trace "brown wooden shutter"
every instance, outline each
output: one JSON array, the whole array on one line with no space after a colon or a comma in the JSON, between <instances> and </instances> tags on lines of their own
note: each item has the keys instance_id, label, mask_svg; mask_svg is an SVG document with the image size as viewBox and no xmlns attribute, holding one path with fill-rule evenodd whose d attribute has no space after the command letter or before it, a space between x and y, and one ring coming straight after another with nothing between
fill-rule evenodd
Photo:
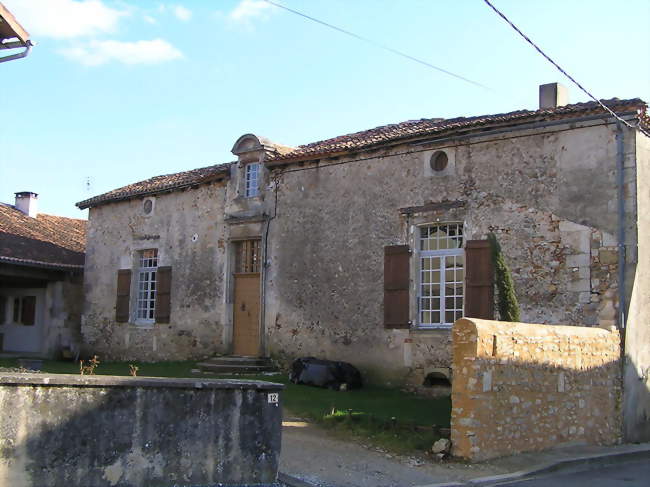
<instances>
[{"instance_id":1,"label":"brown wooden shutter","mask_svg":"<svg viewBox=\"0 0 650 487\"><path fill-rule=\"evenodd\" d=\"M410 250L408 245L384 246L384 326L387 328L410 328L409 303L410 267Z\"/></svg>"},{"instance_id":2,"label":"brown wooden shutter","mask_svg":"<svg viewBox=\"0 0 650 487\"><path fill-rule=\"evenodd\" d=\"M129 309L131 277L131 269L122 269L118 270L117 279L116 317L116 322L129 322Z\"/></svg>"},{"instance_id":3,"label":"brown wooden shutter","mask_svg":"<svg viewBox=\"0 0 650 487\"><path fill-rule=\"evenodd\" d=\"M156 289L155 312L155 323L170 323L170 302L172 269L171 267L158 267L156 275Z\"/></svg>"},{"instance_id":4,"label":"brown wooden shutter","mask_svg":"<svg viewBox=\"0 0 650 487\"><path fill-rule=\"evenodd\" d=\"M7 298L4 296L0 295L0 325L1 325L5 324L6 318L6 314ZM2 350L1 346L0 348L0 352Z\"/></svg>"},{"instance_id":5,"label":"brown wooden shutter","mask_svg":"<svg viewBox=\"0 0 650 487\"><path fill-rule=\"evenodd\" d=\"M466 295L464 315L470 318L487 319L494 319L494 272L490 244L488 240L470 240L466 242L465 254L466 256Z\"/></svg>"},{"instance_id":6,"label":"brown wooden shutter","mask_svg":"<svg viewBox=\"0 0 650 487\"><path fill-rule=\"evenodd\" d=\"M22 306L21 321L23 325L30 326L34 325L35 321L36 307L36 296L24 296L22 299Z\"/></svg>"}]
</instances>

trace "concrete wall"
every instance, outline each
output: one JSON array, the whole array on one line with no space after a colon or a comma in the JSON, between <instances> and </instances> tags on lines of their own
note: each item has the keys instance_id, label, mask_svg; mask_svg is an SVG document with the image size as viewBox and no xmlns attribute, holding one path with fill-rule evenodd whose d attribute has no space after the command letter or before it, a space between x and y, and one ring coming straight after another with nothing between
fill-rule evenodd
<instances>
[{"instance_id":1,"label":"concrete wall","mask_svg":"<svg viewBox=\"0 0 650 487\"><path fill-rule=\"evenodd\" d=\"M453 455L475 461L523 452L541 450L568 443L614 444L619 442L621 429L620 412L621 381L620 368L620 340L618 332L592 328L514 323L469 319L460 319L453 325L452 441Z\"/></svg>"},{"instance_id":2,"label":"concrete wall","mask_svg":"<svg viewBox=\"0 0 650 487\"><path fill-rule=\"evenodd\" d=\"M91 208L89 216L85 272L85 307L82 331L87 353L96 353L103 359L174 360L206 357L220 351L224 354L228 350L225 305L226 300L224 277L227 246L224 237L224 207L226 196L226 183L214 183L193 189L157 195L152 215L144 215L142 198ZM158 266L172 266L171 320L169 324L136 325L134 316L137 259L138 250L158 248ZM118 269L133 269L131 288L131 319L129 323L115 323L115 314Z\"/></svg>"},{"instance_id":3,"label":"concrete wall","mask_svg":"<svg viewBox=\"0 0 650 487\"><path fill-rule=\"evenodd\" d=\"M281 403L269 403L269 393L278 393L283 386L262 382L139 378L30 374L0 375L0 403L3 413L0 417L0 485L16 487L60 487L77 486L110 487L145 486L150 487L275 485L281 444Z\"/></svg>"},{"instance_id":4,"label":"concrete wall","mask_svg":"<svg viewBox=\"0 0 650 487\"><path fill-rule=\"evenodd\" d=\"M398 244L415 246L414 229L417 224L456 221L464 222L467 239L483 239L489 231L497 234L513 274L525 321L545 323L574 323L583 325L614 324L617 310L616 207L616 161L614 127L601 125L578 128L557 127L437 144L399 147L288 168L280 177L276 218L270 222L265 327L270 354L287 361L303 354L353 362L373 381L420 384L429 370L451 364L451 330L387 330L383 328L383 246ZM431 173L427 160L437 148L449 152L450 166L440 174ZM462 206L438 210L414 210L406 216L400 209L447 201L460 201ZM416 323L416 301L412 298L412 320ZM633 150L627 154L627 164L634 164ZM417 266L413 257L413 283Z\"/></svg>"},{"instance_id":5,"label":"concrete wall","mask_svg":"<svg viewBox=\"0 0 650 487\"><path fill-rule=\"evenodd\" d=\"M635 273L630 273L630 281L634 283L625 333L624 418L624 432L626 441L650 441L650 138L638 132L635 137L631 137L636 143L636 152L638 177L637 181L638 209L638 263Z\"/></svg>"}]
</instances>

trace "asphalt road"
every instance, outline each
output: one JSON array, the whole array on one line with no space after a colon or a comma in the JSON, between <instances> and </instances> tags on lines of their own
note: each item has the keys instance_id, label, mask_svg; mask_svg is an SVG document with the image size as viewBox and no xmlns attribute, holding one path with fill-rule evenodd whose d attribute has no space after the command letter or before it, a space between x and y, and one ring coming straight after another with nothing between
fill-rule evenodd
<instances>
[{"instance_id":1,"label":"asphalt road","mask_svg":"<svg viewBox=\"0 0 650 487\"><path fill-rule=\"evenodd\" d=\"M525 480L495 484L499 486L516 487L650 487L650 460L630 463L623 463L608 467L580 472L572 473L563 473Z\"/></svg>"}]
</instances>

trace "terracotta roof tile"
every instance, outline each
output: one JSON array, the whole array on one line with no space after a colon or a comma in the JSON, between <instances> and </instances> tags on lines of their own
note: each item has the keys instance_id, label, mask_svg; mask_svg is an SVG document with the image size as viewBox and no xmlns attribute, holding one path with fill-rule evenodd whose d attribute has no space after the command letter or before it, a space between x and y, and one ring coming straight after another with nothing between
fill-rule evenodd
<instances>
[{"instance_id":1,"label":"terracotta roof tile","mask_svg":"<svg viewBox=\"0 0 650 487\"><path fill-rule=\"evenodd\" d=\"M0 261L4 261L51 267L70 267L83 266L86 237L86 220L75 219L45 214L40 214L35 218L29 217L10 205L0 203Z\"/></svg>"},{"instance_id":2,"label":"terracotta roof tile","mask_svg":"<svg viewBox=\"0 0 650 487\"><path fill-rule=\"evenodd\" d=\"M542 121L566 119L595 114L607 114L596 102L585 102L548 109L542 109L534 111L522 110L499 114L447 119L424 119L407 121L340 136L300 146L291 152L276 155L270 159L275 162L310 159L332 154L371 148L402 139L434 135L452 131L481 128L498 125L510 125ZM640 118L644 117L647 104L640 99L621 100L614 98L609 100L602 100L605 105L619 113L641 110Z\"/></svg>"},{"instance_id":3,"label":"terracotta roof tile","mask_svg":"<svg viewBox=\"0 0 650 487\"><path fill-rule=\"evenodd\" d=\"M76 206L82 209L110 202L114 202L141 196L149 195L205 183L212 181L217 178L229 175L230 162L206 167L172 174L158 176L122 187L77 203Z\"/></svg>"},{"instance_id":4,"label":"terracotta roof tile","mask_svg":"<svg viewBox=\"0 0 650 487\"><path fill-rule=\"evenodd\" d=\"M590 115L607 114L596 102L587 102L534 111L522 110L501 114L445 119L438 118L414 120L379 127L312 143L293 148L276 144L262 138L263 142L274 150L275 154L270 155L267 160L274 165L338 154L373 148L404 139L430 136L465 130L472 130L544 121L568 119ZM82 209L102 204L130 199L136 197L176 190L212 181L221 177L228 177L231 163L227 163L166 175L158 176L122 187L77 203L78 207ZM601 101L618 113L638 112L641 128L650 129L650 121L646 114L646 103L640 99L621 100L615 98Z\"/></svg>"}]
</instances>

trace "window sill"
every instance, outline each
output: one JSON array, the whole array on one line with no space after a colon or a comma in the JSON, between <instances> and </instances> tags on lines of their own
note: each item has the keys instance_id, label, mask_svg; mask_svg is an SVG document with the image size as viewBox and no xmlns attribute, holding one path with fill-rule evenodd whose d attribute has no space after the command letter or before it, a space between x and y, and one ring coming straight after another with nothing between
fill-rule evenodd
<instances>
[{"instance_id":1,"label":"window sill","mask_svg":"<svg viewBox=\"0 0 650 487\"><path fill-rule=\"evenodd\" d=\"M136 321L134 322L130 322L129 324L132 328L143 329L152 329L156 326L154 321L148 322L150 321L144 322L140 322Z\"/></svg>"},{"instance_id":2,"label":"window sill","mask_svg":"<svg viewBox=\"0 0 650 487\"><path fill-rule=\"evenodd\" d=\"M419 327L410 328L410 332L416 334L422 334L433 333L443 331L451 331L452 325L435 325L437 326Z\"/></svg>"}]
</instances>

